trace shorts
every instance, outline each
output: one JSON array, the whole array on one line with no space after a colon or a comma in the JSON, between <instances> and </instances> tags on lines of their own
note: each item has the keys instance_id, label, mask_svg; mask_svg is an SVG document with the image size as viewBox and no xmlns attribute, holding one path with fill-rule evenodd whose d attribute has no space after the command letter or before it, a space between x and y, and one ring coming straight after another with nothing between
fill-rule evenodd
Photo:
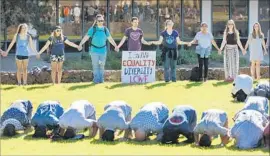
<instances>
[{"instance_id":1,"label":"shorts","mask_svg":"<svg viewBox=\"0 0 270 156\"><path fill-rule=\"evenodd\" d=\"M50 58L51 62L63 62L65 60L65 56L63 55L51 55Z\"/></svg>"},{"instance_id":2,"label":"shorts","mask_svg":"<svg viewBox=\"0 0 270 156\"><path fill-rule=\"evenodd\" d=\"M21 60L25 60L29 58L28 56L16 55L16 59Z\"/></svg>"}]
</instances>

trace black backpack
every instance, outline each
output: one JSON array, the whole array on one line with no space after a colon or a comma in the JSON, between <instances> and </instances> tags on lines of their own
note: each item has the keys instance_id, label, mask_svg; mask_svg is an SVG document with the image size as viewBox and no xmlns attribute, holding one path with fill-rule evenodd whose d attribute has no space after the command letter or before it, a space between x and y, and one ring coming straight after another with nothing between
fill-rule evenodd
<instances>
[{"instance_id":1,"label":"black backpack","mask_svg":"<svg viewBox=\"0 0 270 156\"><path fill-rule=\"evenodd\" d=\"M95 34L97 30L95 29L97 29L96 26L93 26L93 32L92 37L89 38L89 45L94 47L97 48L103 48L107 45L106 44L103 46L97 46L92 43L92 39L93 39ZM102 31L106 34L106 37L108 33L105 27L104 28Z\"/></svg>"},{"instance_id":2,"label":"black backpack","mask_svg":"<svg viewBox=\"0 0 270 156\"><path fill-rule=\"evenodd\" d=\"M190 81L195 81L196 82L200 81L199 71L199 67L193 67L191 71Z\"/></svg>"}]
</instances>

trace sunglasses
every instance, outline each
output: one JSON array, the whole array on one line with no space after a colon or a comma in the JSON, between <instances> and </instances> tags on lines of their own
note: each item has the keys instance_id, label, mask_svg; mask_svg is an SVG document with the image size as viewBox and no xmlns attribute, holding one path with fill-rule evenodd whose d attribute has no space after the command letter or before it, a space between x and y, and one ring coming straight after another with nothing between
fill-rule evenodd
<instances>
[{"instance_id":1,"label":"sunglasses","mask_svg":"<svg viewBox=\"0 0 270 156\"><path fill-rule=\"evenodd\" d=\"M104 22L104 20L96 20L99 22Z\"/></svg>"},{"instance_id":2,"label":"sunglasses","mask_svg":"<svg viewBox=\"0 0 270 156\"><path fill-rule=\"evenodd\" d=\"M59 30L56 30L56 32L61 32L61 29L57 29Z\"/></svg>"}]
</instances>

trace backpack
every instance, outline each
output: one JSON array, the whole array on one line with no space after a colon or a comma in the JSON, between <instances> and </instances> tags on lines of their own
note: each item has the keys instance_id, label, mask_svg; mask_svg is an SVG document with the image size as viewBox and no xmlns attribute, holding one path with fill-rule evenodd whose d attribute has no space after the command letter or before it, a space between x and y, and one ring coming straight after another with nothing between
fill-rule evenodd
<instances>
[{"instance_id":1,"label":"backpack","mask_svg":"<svg viewBox=\"0 0 270 156\"><path fill-rule=\"evenodd\" d=\"M196 82L200 81L199 71L199 67L193 67L191 71L190 81L195 81Z\"/></svg>"},{"instance_id":2,"label":"backpack","mask_svg":"<svg viewBox=\"0 0 270 156\"><path fill-rule=\"evenodd\" d=\"M92 43L92 39L93 39L95 34L97 30L95 29L97 29L95 25L93 28L93 32L92 37L89 38L89 45L94 47L97 48L102 48L106 47L106 43L104 46L97 46ZM104 28L102 31L105 33L106 37L108 33L105 27Z\"/></svg>"}]
</instances>

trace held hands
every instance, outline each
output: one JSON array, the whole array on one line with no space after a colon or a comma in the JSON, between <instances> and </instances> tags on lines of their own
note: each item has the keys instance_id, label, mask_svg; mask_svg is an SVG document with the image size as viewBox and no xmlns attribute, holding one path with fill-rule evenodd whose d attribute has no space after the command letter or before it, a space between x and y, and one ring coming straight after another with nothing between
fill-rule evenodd
<instances>
[{"instance_id":1,"label":"held hands","mask_svg":"<svg viewBox=\"0 0 270 156\"><path fill-rule=\"evenodd\" d=\"M220 49L218 49L218 54L221 55L222 54L222 50Z\"/></svg>"},{"instance_id":2,"label":"held hands","mask_svg":"<svg viewBox=\"0 0 270 156\"><path fill-rule=\"evenodd\" d=\"M37 59L40 59L40 54L39 52L36 56Z\"/></svg>"},{"instance_id":3,"label":"held hands","mask_svg":"<svg viewBox=\"0 0 270 156\"><path fill-rule=\"evenodd\" d=\"M2 50L1 54L4 58L5 57L9 54L7 52L3 51Z\"/></svg>"},{"instance_id":4,"label":"held hands","mask_svg":"<svg viewBox=\"0 0 270 156\"><path fill-rule=\"evenodd\" d=\"M118 52L119 52L119 47L117 46L115 46L115 51Z\"/></svg>"},{"instance_id":5,"label":"held hands","mask_svg":"<svg viewBox=\"0 0 270 156\"><path fill-rule=\"evenodd\" d=\"M189 42L187 44L189 47L193 45L191 44L193 43Z\"/></svg>"},{"instance_id":6,"label":"held hands","mask_svg":"<svg viewBox=\"0 0 270 156\"><path fill-rule=\"evenodd\" d=\"M80 45L77 46L78 51L81 51L82 50L82 46Z\"/></svg>"},{"instance_id":7,"label":"held hands","mask_svg":"<svg viewBox=\"0 0 270 156\"><path fill-rule=\"evenodd\" d=\"M244 55L247 53L246 50L247 49L242 49L243 56Z\"/></svg>"}]
</instances>

